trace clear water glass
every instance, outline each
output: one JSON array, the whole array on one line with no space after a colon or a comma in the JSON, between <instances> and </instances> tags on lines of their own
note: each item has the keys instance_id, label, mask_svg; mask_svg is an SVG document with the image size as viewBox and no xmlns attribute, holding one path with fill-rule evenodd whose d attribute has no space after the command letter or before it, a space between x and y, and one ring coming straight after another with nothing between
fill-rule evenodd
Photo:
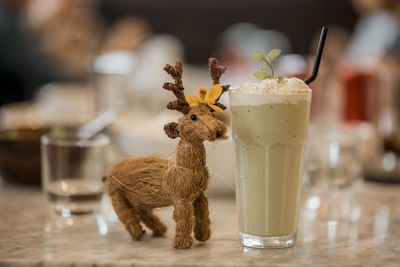
<instances>
[{"instance_id":1,"label":"clear water glass","mask_svg":"<svg viewBox=\"0 0 400 267\"><path fill-rule=\"evenodd\" d=\"M49 210L52 215L57 214L67 217L74 215L91 214L96 214L100 212L100 205L103 194L103 183L102 179L106 172L108 166L107 161L107 150L109 143L109 139L106 135L100 134L90 139L80 139L73 137L61 137L51 134L47 134L41 137L42 184L44 194L48 204Z\"/></svg>"}]
</instances>

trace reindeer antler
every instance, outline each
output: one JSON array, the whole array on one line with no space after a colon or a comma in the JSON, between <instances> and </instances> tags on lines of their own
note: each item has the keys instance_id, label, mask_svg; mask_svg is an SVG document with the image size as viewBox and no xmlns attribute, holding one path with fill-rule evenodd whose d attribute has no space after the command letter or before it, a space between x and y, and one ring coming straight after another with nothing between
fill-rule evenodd
<instances>
[{"instance_id":1,"label":"reindeer antler","mask_svg":"<svg viewBox=\"0 0 400 267\"><path fill-rule=\"evenodd\" d=\"M184 114L188 113L190 109L190 107L185 98L184 89L182 81L183 66L182 62L176 62L175 67L172 66L168 64L164 67L164 69L167 73L171 75L175 82L174 84L172 83L164 83L163 88L169 91L173 92L177 99L173 101L168 103L167 108L172 110L176 110Z\"/></svg>"},{"instance_id":2,"label":"reindeer antler","mask_svg":"<svg viewBox=\"0 0 400 267\"><path fill-rule=\"evenodd\" d=\"M209 58L209 65L210 75L213 81L213 84L219 84L221 75L226 71L226 67L222 66L219 66L217 61L216 58ZM217 106L224 110L226 109L226 106L221 103L218 102L220 98L221 95L225 92L229 89L230 85L223 85L221 94L216 100L215 103Z\"/></svg>"}]
</instances>

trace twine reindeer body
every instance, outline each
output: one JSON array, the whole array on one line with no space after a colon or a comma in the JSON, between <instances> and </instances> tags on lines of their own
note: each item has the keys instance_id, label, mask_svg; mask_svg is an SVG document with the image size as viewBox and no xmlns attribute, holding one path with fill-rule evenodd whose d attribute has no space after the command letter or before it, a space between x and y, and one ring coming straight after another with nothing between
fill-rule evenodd
<instances>
[{"instance_id":1,"label":"twine reindeer body","mask_svg":"<svg viewBox=\"0 0 400 267\"><path fill-rule=\"evenodd\" d=\"M207 198L204 193L208 185L209 173L206 164L206 152L203 142L206 140L213 141L226 138L225 134L226 130L225 125L213 116L211 109L205 105L189 106L185 99L184 88L182 82L182 63L178 62L174 67L168 65L163 69L174 78L175 83L165 83L163 88L173 92L177 99L169 103L167 107L181 112L185 115L179 119L178 123L172 122L165 125L164 130L170 138L180 138L176 152L175 163L159 156L154 156L123 159L112 167L105 182L106 190L110 197L114 208L120 220L134 240L141 240L145 233L140 223L141 221L150 228L155 236L163 235L168 228L152 213L152 209L165 206L174 205L174 212L173 217L176 222L175 237L173 243L174 248L190 248L193 242L192 230L197 241L205 241L210 238L211 232ZM219 79L226 69L218 65L217 60L213 58L209 60L210 72L214 84L219 84ZM219 96L214 104L225 110L225 106L218 102ZM224 93L230 86L223 86Z\"/></svg>"}]
</instances>

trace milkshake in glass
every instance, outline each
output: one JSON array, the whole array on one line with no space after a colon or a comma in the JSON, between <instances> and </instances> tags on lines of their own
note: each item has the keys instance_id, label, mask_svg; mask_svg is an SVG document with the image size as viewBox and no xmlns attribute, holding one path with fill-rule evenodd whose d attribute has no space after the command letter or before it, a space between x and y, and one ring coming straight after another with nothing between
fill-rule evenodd
<instances>
[{"instance_id":1,"label":"milkshake in glass","mask_svg":"<svg viewBox=\"0 0 400 267\"><path fill-rule=\"evenodd\" d=\"M239 234L243 245L251 247L287 247L293 245L296 238L303 170L303 157L308 128L311 98L311 90L303 81L296 78L288 79L266 79L259 83L247 83L235 89L230 91L230 102L232 133L235 145L236 169L237 174L236 183L236 197L239 220Z\"/></svg>"}]
</instances>

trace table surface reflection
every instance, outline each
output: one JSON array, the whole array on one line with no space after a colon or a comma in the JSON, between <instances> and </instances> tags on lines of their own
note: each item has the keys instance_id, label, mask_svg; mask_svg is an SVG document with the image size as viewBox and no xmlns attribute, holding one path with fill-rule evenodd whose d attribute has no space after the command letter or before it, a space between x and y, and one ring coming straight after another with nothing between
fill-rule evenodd
<instances>
[{"instance_id":1,"label":"table surface reflection","mask_svg":"<svg viewBox=\"0 0 400 267\"><path fill-rule=\"evenodd\" d=\"M140 242L132 241L119 222L109 221L100 216L88 223L58 231L45 231L49 219L40 190L3 185L0 191L0 266L29 266L33 265L48 266L69 266L74 264L80 266L164 266L250 266L327 265L341 265L362 266L369 265L396 266L400 265L400 186L360 182L355 188L354 198L349 205L339 205L333 209L328 199L320 202L316 210L302 208L297 244L289 249L254 249L242 247L238 240L234 198L210 198L210 205L213 233L211 239L204 243L195 243L191 250L175 250L170 245L174 230L171 207L157 211L161 219L170 226L166 237L154 238L148 235Z\"/></svg>"}]
</instances>

